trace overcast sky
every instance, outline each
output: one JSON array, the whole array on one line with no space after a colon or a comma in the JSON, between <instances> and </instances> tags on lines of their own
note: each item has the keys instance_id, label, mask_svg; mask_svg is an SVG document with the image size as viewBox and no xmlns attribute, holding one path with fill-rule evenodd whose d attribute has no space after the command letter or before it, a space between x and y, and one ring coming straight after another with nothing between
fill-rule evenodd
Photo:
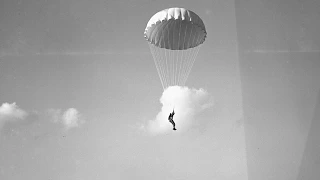
<instances>
[{"instance_id":1,"label":"overcast sky","mask_svg":"<svg viewBox=\"0 0 320 180\"><path fill-rule=\"evenodd\" d=\"M319 179L320 158L319 153L320 103L320 40L319 1L266 0L166 1L128 0L67 0L63 1L13 0L1 0L0 5L0 179L16 180L27 179L41 180L46 179L77 180L98 179L187 179L266 180ZM186 83L186 88L168 90L164 94L148 45L143 36L144 29L151 16L161 10L170 7L182 7L192 10L202 18L208 34ZM153 130L164 122L171 126L165 117L162 122L159 114L166 112L166 103L172 99L167 95L174 92L180 94L178 100L183 106L176 113L178 131L162 131L155 134Z\"/></svg>"}]
</instances>

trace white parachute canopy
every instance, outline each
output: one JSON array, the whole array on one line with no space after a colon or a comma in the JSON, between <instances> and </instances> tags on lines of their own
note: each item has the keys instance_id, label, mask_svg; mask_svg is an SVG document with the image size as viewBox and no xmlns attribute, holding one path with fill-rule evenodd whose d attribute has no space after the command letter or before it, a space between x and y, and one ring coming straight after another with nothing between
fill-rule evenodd
<instances>
[{"instance_id":1,"label":"white parachute canopy","mask_svg":"<svg viewBox=\"0 0 320 180\"><path fill-rule=\"evenodd\" d=\"M170 86L184 86L200 49L201 45L205 40L207 34L203 22L198 15L191 11L183 8L170 8L161 11L152 16L148 23L144 33L145 38L149 43L150 50L153 56L154 62L163 87L164 90Z\"/></svg>"}]
</instances>

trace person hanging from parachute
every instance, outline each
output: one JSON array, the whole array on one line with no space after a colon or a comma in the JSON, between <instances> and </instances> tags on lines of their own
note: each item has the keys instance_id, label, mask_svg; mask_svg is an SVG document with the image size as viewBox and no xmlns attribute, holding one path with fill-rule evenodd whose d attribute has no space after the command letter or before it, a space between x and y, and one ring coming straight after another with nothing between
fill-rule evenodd
<instances>
[{"instance_id":1,"label":"person hanging from parachute","mask_svg":"<svg viewBox=\"0 0 320 180\"><path fill-rule=\"evenodd\" d=\"M169 114L169 115L168 119L171 124L172 122L173 128L173 130L176 130L175 126L175 122L173 121L173 117L175 113L173 108L173 112Z\"/></svg>"},{"instance_id":2,"label":"person hanging from parachute","mask_svg":"<svg viewBox=\"0 0 320 180\"><path fill-rule=\"evenodd\" d=\"M159 11L151 17L147 24L143 34L148 44L153 57L154 61L163 89L164 90L171 86L184 86L187 80L198 53L207 36L205 25L201 18L196 13L184 8L174 7ZM168 120L173 126L173 130L176 130L174 121L172 120L175 113L173 107L173 112L169 114Z\"/></svg>"}]
</instances>

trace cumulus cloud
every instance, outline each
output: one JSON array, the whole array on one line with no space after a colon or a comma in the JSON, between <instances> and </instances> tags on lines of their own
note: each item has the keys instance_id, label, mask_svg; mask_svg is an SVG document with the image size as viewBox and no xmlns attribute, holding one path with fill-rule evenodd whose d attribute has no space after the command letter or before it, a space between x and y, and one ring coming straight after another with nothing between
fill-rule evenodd
<instances>
[{"instance_id":1,"label":"cumulus cloud","mask_svg":"<svg viewBox=\"0 0 320 180\"><path fill-rule=\"evenodd\" d=\"M2 127L5 122L16 121L20 120L24 120L28 115L29 114L25 111L21 109L17 106L15 102L11 104L7 103L3 103L0 107L0 128Z\"/></svg>"},{"instance_id":2,"label":"cumulus cloud","mask_svg":"<svg viewBox=\"0 0 320 180\"><path fill-rule=\"evenodd\" d=\"M164 91L160 100L162 104L161 111L157 115L154 120L150 120L146 125L142 125L141 128L146 130L154 134L159 134L168 132L172 130L172 124L168 122L168 116L174 107L175 113L174 120L176 124L177 132L182 132L188 129L192 123L196 120L200 120L195 118L195 115L212 106L213 104L212 98L210 96L204 89L190 89L187 87L173 86L168 88Z\"/></svg>"},{"instance_id":3,"label":"cumulus cloud","mask_svg":"<svg viewBox=\"0 0 320 180\"><path fill-rule=\"evenodd\" d=\"M84 119L78 110L74 108L70 108L65 111L63 113L61 109L49 109L47 112L50 117L51 117L52 121L56 123L60 123L64 125L64 126L67 130L73 128L77 127L84 123Z\"/></svg>"},{"instance_id":4,"label":"cumulus cloud","mask_svg":"<svg viewBox=\"0 0 320 180\"><path fill-rule=\"evenodd\" d=\"M63 124L68 128L71 128L76 127L83 123L80 113L74 108L69 108L69 109L65 111L62 117Z\"/></svg>"}]
</instances>

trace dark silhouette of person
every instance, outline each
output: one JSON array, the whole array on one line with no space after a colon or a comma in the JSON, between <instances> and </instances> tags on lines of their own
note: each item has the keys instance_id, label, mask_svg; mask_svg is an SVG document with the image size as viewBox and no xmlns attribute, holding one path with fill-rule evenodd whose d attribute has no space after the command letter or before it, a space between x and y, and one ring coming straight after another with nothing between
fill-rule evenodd
<instances>
[{"instance_id":1,"label":"dark silhouette of person","mask_svg":"<svg viewBox=\"0 0 320 180\"><path fill-rule=\"evenodd\" d=\"M173 130L176 130L175 126L175 122L173 121L173 117L175 113L173 108L173 112L169 114L169 115L168 119L171 124L172 122L173 128Z\"/></svg>"}]
</instances>

